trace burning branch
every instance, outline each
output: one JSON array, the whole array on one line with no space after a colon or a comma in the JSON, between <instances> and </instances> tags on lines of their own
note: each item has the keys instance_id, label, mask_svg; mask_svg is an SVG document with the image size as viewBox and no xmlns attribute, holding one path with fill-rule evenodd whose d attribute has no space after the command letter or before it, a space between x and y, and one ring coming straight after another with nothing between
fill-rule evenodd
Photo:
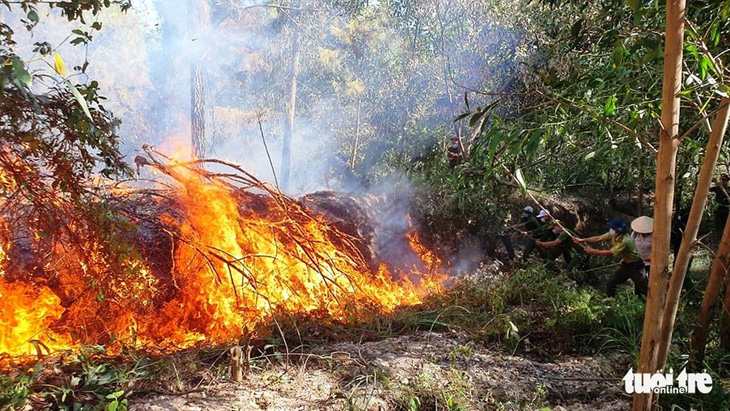
<instances>
[{"instance_id":1,"label":"burning branch","mask_svg":"<svg viewBox=\"0 0 730 411\"><path fill-rule=\"evenodd\" d=\"M408 239L413 254L423 265L398 273L383 263L376 269L362 252L365 239L343 231L317 212L260 180L237 165L213 159L178 162L148 147L134 161L138 168L151 168L172 180L153 180L158 188L113 184L99 189L108 204L129 226L129 251L114 260L97 250L114 251L115 239L101 245L82 230L36 238L45 244L43 269L47 272L42 287L25 277L22 284L9 284L7 275L0 276L0 293L6 301L12 301L11 314L30 327L27 331L13 330L6 339L0 328L0 351L16 355L36 352L29 340L41 341L52 351L84 344L104 344L177 350L203 342L226 343L245 335L256 336L274 312L289 312L345 320L362 310L370 313L389 311L398 306L419 303L428 290L437 289L445 277L436 270L440 265L431 252L422 246L414 232ZM19 318L28 310L36 312L35 317ZM4 242L0 246L0 263L5 249ZM308 201L320 201L324 198L313 196ZM216 173L205 168L216 165ZM66 243L80 247L63 248ZM77 218L73 224L85 224Z\"/></svg>"}]
</instances>

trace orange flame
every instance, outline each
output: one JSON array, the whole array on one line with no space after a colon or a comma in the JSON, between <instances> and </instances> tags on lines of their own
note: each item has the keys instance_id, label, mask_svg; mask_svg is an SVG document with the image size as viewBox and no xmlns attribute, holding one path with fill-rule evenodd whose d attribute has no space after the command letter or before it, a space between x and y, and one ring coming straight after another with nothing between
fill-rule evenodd
<instances>
[{"instance_id":1,"label":"orange flame","mask_svg":"<svg viewBox=\"0 0 730 411\"><path fill-rule=\"evenodd\" d=\"M421 243L415 230L408 235L409 245L422 262L421 267L409 267L400 281L385 263L373 274L355 247L339 240L348 238L319 217L312 217L297 203L280 204L271 196L245 195L215 180L205 180L193 171L182 167L175 170L175 178L183 185L172 197L182 210L171 210L160 217L160 223L174 239L172 250L172 269L166 279L152 276L149 263L131 258L121 270L135 274L111 279L95 278L92 270L72 258L47 269L57 271L59 282L53 287L6 281L4 271L0 275L0 352L15 357L40 353L39 345L54 351L86 344L105 344L113 351L119 351L123 345L138 347L151 346L169 349L186 348L201 342L222 343L256 332L258 326L276 311L295 312L347 320L364 308L388 312L400 306L418 304L426 293L441 291L446 275L439 272L441 261Z\"/></svg>"}]
</instances>

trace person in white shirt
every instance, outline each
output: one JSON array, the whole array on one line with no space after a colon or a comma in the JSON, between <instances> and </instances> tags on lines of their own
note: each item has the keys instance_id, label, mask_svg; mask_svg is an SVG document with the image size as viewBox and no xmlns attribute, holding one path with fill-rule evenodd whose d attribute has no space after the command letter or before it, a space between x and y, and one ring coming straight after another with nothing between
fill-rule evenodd
<instances>
[{"instance_id":1,"label":"person in white shirt","mask_svg":"<svg viewBox=\"0 0 730 411\"><path fill-rule=\"evenodd\" d=\"M631 221L631 227L633 231L631 236L644 263L645 267L645 271L648 275L651 264L652 233L653 231L653 219L647 216L641 216Z\"/></svg>"}]
</instances>

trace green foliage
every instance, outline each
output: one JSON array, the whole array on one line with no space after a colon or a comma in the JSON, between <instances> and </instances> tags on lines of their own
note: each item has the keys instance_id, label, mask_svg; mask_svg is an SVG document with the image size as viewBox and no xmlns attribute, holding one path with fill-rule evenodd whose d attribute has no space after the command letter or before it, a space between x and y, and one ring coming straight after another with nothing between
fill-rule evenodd
<instances>
[{"instance_id":1,"label":"green foliage","mask_svg":"<svg viewBox=\"0 0 730 411\"><path fill-rule=\"evenodd\" d=\"M4 196L14 195L16 190L30 192L23 194L37 196L56 189L77 197L84 191L84 180L97 170L101 176L124 175L130 171L123 161L119 148L119 137L114 133L118 123L102 104L104 98L99 93L100 86L95 80L85 84L73 84L65 76L65 64L56 52L53 66L59 77L36 71L31 75L27 64L14 51L14 29L0 22L0 57L0 135L3 149L0 165L4 177L0 192ZM88 10L95 15L104 7L111 7L112 1L76 0L68 2L52 2L50 7L58 7L69 20L84 20L84 11ZM29 14L29 19L36 24L38 20L34 2L22 0L18 5ZM47 42L36 42L36 50L49 57L52 51ZM43 87L30 87L34 83L43 83ZM6 3L7 8L12 10L11 3ZM94 29L100 29L101 25L95 24Z\"/></svg>"},{"instance_id":2,"label":"green foliage","mask_svg":"<svg viewBox=\"0 0 730 411\"><path fill-rule=\"evenodd\" d=\"M716 373L709 370L713 380L712 390L707 394L663 394L659 396L659 405L668 409L685 410L721 410L730 409L730 394L722 378Z\"/></svg>"},{"instance_id":3,"label":"green foliage","mask_svg":"<svg viewBox=\"0 0 730 411\"><path fill-rule=\"evenodd\" d=\"M15 409L20 409L26 402L29 395L33 393L31 386L34 379L41 368L37 367L31 374L29 370L25 370L16 377L4 374L0 374L0 408L9 407Z\"/></svg>"},{"instance_id":4,"label":"green foliage","mask_svg":"<svg viewBox=\"0 0 730 411\"><path fill-rule=\"evenodd\" d=\"M23 369L0 377L0 407L10 407L20 409L28 405L28 397L33 393L35 406L64 410L105 410L109 411L126 410L128 405L127 393L132 385L139 380L153 377L152 368L154 364L143 358L129 364L113 364L108 362L108 358L99 356L105 353L102 346L85 347L74 357L69 358L62 364L51 365L41 362L36 363L33 368Z\"/></svg>"},{"instance_id":5,"label":"green foliage","mask_svg":"<svg viewBox=\"0 0 730 411\"><path fill-rule=\"evenodd\" d=\"M654 152L659 136L657 125L660 109L663 62L662 34L664 26L664 11L661 2L585 2L552 0L539 2L550 7L533 9L530 25L538 52L529 56L523 65L524 69L514 80L515 89L521 93L519 105L511 105L509 99L499 100L488 93L483 98L488 108L479 112L471 109L467 97L465 111L456 121L467 120L472 127L481 127L479 136L469 148L470 161L485 164L489 174L506 164L510 169L520 168L532 186L560 187L564 191L572 186L603 185L608 191L646 189L653 187ZM730 25L723 17L729 2L689 2L687 14L689 28L685 44L685 87L680 93L684 107L680 129L688 130L719 104L719 98L727 94L725 73ZM707 136L706 128L696 127L688 135L678 161L681 184L690 184L696 177ZM486 110L496 119L478 124L476 119L486 118Z\"/></svg>"},{"instance_id":6,"label":"green foliage","mask_svg":"<svg viewBox=\"0 0 730 411\"><path fill-rule=\"evenodd\" d=\"M618 352L630 354L635 363L638 363L643 325L645 306L643 301L635 296L632 291L627 289L619 293L614 303L603 307L605 313L602 323L602 327L595 337L592 342L599 345L599 352Z\"/></svg>"},{"instance_id":7,"label":"green foliage","mask_svg":"<svg viewBox=\"0 0 730 411\"><path fill-rule=\"evenodd\" d=\"M472 386L469 378L468 373L454 369L450 369L447 375L447 380L445 384L438 383L433 376L425 372L419 373L410 378L408 386L404 387L399 402L400 409L416 411L430 409L444 409L452 411L462 411L467 409L464 404L468 401Z\"/></svg>"}]
</instances>

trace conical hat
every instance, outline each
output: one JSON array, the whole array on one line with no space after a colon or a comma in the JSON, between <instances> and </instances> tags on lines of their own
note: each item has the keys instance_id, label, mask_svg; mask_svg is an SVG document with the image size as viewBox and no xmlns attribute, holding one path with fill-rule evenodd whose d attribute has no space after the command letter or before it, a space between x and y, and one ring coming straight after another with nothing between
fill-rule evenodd
<instances>
[{"instance_id":1,"label":"conical hat","mask_svg":"<svg viewBox=\"0 0 730 411\"><path fill-rule=\"evenodd\" d=\"M647 216L641 216L631 221L631 227L634 232L645 234L652 233L653 229L653 219Z\"/></svg>"}]
</instances>

